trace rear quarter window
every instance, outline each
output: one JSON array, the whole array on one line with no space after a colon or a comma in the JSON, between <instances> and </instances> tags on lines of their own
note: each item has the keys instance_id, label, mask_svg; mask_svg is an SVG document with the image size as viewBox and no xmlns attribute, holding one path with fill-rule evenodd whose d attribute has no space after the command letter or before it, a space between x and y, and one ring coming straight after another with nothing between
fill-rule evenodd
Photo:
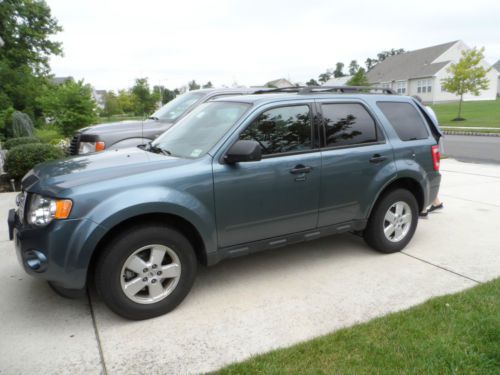
<instances>
[{"instance_id":1,"label":"rear quarter window","mask_svg":"<svg viewBox=\"0 0 500 375\"><path fill-rule=\"evenodd\" d=\"M394 129L401 140L406 141L423 139L427 139L429 135L426 126L422 117L414 106L408 103L402 102L377 102L377 105L383 113Z\"/></svg>"}]
</instances>

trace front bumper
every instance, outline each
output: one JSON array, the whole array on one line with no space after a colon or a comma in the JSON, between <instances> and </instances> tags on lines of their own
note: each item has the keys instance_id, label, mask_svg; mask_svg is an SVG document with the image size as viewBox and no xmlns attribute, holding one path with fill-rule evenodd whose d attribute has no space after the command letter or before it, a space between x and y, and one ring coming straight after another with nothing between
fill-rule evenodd
<instances>
[{"instance_id":1,"label":"front bumper","mask_svg":"<svg viewBox=\"0 0 500 375\"><path fill-rule=\"evenodd\" d=\"M68 289L81 289L85 287L89 263L98 238L102 236L104 230L90 219L79 219L55 220L45 227L40 228L21 223L14 210L10 210L8 216L9 236L14 243L18 260L28 274L52 282L56 285Z\"/></svg>"}]
</instances>

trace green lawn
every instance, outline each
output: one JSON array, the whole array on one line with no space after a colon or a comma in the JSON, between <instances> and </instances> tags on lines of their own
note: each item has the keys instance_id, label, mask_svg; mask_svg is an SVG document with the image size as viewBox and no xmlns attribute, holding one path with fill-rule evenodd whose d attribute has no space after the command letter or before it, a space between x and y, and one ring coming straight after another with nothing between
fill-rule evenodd
<instances>
[{"instance_id":1,"label":"green lawn","mask_svg":"<svg viewBox=\"0 0 500 375\"><path fill-rule=\"evenodd\" d=\"M434 298L423 304L401 312L395 313L288 348L275 351L255 357L243 363L231 365L221 370L219 374L499 374L500 364L500 278L490 282L457 294ZM293 330L293 320L289 323Z\"/></svg>"},{"instance_id":2,"label":"green lawn","mask_svg":"<svg viewBox=\"0 0 500 375\"><path fill-rule=\"evenodd\" d=\"M479 127L495 127L500 128L500 99L492 101L463 102L462 107L462 117L466 119L466 121L453 122L452 119L457 117L458 111L458 103L453 103L437 104L431 105L437 116L440 124L443 126Z\"/></svg>"}]
</instances>

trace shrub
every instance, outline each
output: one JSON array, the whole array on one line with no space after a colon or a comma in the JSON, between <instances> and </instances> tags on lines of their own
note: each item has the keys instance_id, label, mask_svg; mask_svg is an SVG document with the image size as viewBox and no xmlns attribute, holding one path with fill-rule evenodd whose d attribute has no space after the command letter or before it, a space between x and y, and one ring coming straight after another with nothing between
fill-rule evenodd
<instances>
[{"instance_id":1,"label":"shrub","mask_svg":"<svg viewBox=\"0 0 500 375\"><path fill-rule=\"evenodd\" d=\"M35 129L35 135L42 143L46 143L53 144L54 141L57 144L60 140L64 138L62 135L55 126L47 126L37 129Z\"/></svg>"},{"instance_id":2,"label":"shrub","mask_svg":"<svg viewBox=\"0 0 500 375\"><path fill-rule=\"evenodd\" d=\"M19 180L36 165L43 162L60 158L64 156L64 153L56 147L45 144L36 144L25 144L12 148L7 154L5 162L5 170L12 179Z\"/></svg>"},{"instance_id":3,"label":"shrub","mask_svg":"<svg viewBox=\"0 0 500 375\"><path fill-rule=\"evenodd\" d=\"M16 138L21 137L32 137L34 129L33 123L30 117L26 114L22 112L18 111L14 111L10 118L6 119L5 124L5 132L8 137Z\"/></svg>"},{"instance_id":4,"label":"shrub","mask_svg":"<svg viewBox=\"0 0 500 375\"><path fill-rule=\"evenodd\" d=\"M6 140L3 144L3 149L8 150L21 145L28 144L36 143L40 143L40 139L39 139L35 137L20 137L18 138L13 138Z\"/></svg>"}]
</instances>

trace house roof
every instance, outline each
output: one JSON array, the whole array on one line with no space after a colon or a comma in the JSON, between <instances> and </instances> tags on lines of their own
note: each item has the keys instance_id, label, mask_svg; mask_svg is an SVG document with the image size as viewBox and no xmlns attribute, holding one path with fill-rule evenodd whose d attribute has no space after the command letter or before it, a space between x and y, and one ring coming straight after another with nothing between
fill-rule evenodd
<instances>
[{"instance_id":1,"label":"house roof","mask_svg":"<svg viewBox=\"0 0 500 375\"><path fill-rule=\"evenodd\" d=\"M269 87L273 87L277 88L288 87L294 86L291 82L284 78L280 78L280 79L273 80L266 83L264 86Z\"/></svg>"},{"instance_id":2,"label":"house roof","mask_svg":"<svg viewBox=\"0 0 500 375\"><path fill-rule=\"evenodd\" d=\"M446 61L435 63L431 63L435 60L452 46L458 42L456 41L407 52L386 58L385 60L375 65L367 74L368 80L373 83L378 82L384 82L396 80L405 80L413 78L429 77L435 74L450 62Z\"/></svg>"},{"instance_id":3,"label":"house roof","mask_svg":"<svg viewBox=\"0 0 500 375\"><path fill-rule=\"evenodd\" d=\"M493 68L499 72L500 74L500 60L498 60L494 65L493 63Z\"/></svg>"},{"instance_id":4,"label":"house roof","mask_svg":"<svg viewBox=\"0 0 500 375\"><path fill-rule=\"evenodd\" d=\"M332 78L325 82L324 85L329 86L343 86L353 77L351 76L344 76L340 77Z\"/></svg>"}]
</instances>

